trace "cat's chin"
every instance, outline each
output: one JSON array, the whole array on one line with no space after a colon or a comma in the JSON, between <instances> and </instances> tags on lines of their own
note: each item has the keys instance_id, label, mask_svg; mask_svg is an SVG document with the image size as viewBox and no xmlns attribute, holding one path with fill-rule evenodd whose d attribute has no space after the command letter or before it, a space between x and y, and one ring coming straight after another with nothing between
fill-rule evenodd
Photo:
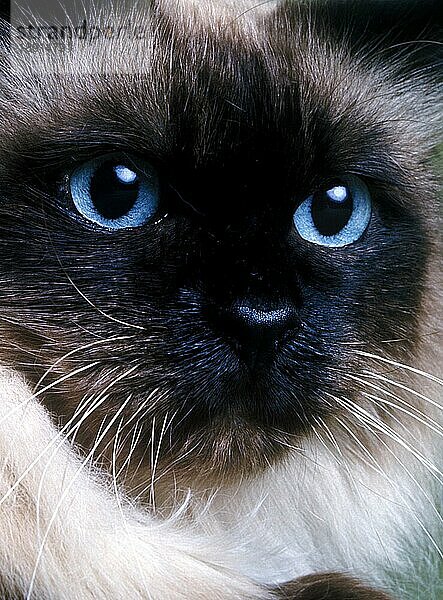
<instances>
[{"instance_id":1,"label":"cat's chin","mask_svg":"<svg viewBox=\"0 0 443 600\"><path fill-rule=\"evenodd\" d=\"M306 403L304 415L300 406L288 406L290 400L281 386L260 380L259 374L251 373L246 376L243 374L230 377L228 382L215 380L208 384L211 403L201 412L192 413L175 427L161 445L157 470L157 478L168 478L168 473L173 474L175 482L181 481L182 485L198 488L236 482L247 477L253 477L263 472L271 466L283 460L288 453L301 445L303 440L310 435L311 428L317 416L326 416L324 408L317 405L313 399ZM157 441L161 434L157 433Z\"/></svg>"},{"instance_id":2,"label":"cat's chin","mask_svg":"<svg viewBox=\"0 0 443 600\"><path fill-rule=\"evenodd\" d=\"M152 492L152 481L154 481L157 499L170 497L171 491L175 494L180 490L192 489L201 491L221 486L234 484L248 478L257 476L284 459L288 452L288 448L296 449L297 437L292 435L292 447L288 441L288 436L270 431L237 417L221 422L213 423L188 435L186 440L182 443L172 446L172 450L160 452L153 477L152 462L148 455L138 463L135 470L131 470L124 484L131 493L143 501L150 500Z\"/></svg>"}]
</instances>

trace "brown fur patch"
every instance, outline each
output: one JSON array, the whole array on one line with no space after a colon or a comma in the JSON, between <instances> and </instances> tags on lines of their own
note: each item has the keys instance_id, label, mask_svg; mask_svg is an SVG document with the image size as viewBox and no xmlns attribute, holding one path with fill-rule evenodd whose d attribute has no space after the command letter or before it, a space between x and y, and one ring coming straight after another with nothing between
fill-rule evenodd
<instances>
[{"instance_id":1,"label":"brown fur patch","mask_svg":"<svg viewBox=\"0 0 443 600\"><path fill-rule=\"evenodd\" d=\"M394 600L382 591L367 586L356 579L340 573L322 573L302 577L286 585L279 589L280 597L283 600Z\"/></svg>"}]
</instances>

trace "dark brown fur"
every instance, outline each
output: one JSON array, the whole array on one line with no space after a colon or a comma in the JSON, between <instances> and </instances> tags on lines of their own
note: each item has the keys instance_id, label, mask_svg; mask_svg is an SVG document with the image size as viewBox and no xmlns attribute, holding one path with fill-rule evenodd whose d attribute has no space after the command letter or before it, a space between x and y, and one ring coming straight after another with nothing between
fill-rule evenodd
<instances>
[{"instance_id":1,"label":"dark brown fur","mask_svg":"<svg viewBox=\"0 0 443 600\"><path fill-rule=\"evenodd\" d=\"M367 586L353 578L340 573L324 573L322 574L315 574L303 577L281 588L281 598L287 600L392 600L392 597L387 595L383 592Z\"/></svg>"}]
</instances>

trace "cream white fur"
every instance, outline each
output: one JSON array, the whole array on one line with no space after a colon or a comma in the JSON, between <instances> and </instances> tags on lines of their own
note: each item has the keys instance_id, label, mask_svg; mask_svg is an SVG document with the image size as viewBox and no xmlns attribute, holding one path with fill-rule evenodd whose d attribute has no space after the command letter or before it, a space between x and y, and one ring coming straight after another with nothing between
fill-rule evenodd
<instances>
[{"instance_id":1,"label":"cream white fur","mask_svg":"<svg viewBox=\"0 0 443 600\"><path fill-rule=\"evenodd\" d=\"M0 572L31 598L78 599L140 598L166 599L192 598L199 599L270 598L268 594L234 571L230 557L223 558L222 546L179 526L177 517L163 523L143 512L135 510L127 501L115 494L88 469L84 467L72 448L62 441L49 418L20 377L2 369L0 376Z\"/></svg>"}]
</instances>

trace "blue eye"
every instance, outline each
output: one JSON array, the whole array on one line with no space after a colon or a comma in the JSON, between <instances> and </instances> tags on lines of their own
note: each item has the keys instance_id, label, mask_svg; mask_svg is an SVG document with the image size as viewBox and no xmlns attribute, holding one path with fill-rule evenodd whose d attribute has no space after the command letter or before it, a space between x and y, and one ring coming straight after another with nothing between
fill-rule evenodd
<instances>
[{"instance_id":1,"label":"blue eye","mask_svg":"<svg viewBox=\"0 0 443 600\"><path fill-rule=\"evenodd\" d=\"M96 158L85 163L75 170L70 179L70 189L72 199L77 209L86 219L109 229L120 229L138 227L143 225L157 212L159 201L159 183L156 171L149 163L123 155L113 154Z\"/></svg>"},{"instance_id":2,"label":"blue eye","mask_svg":"<svg viewBox=\"0 0 443 600\"><path fill-rule=\"evenodd\" d=\"M316 244L329 247L341 247L351 244L356 241L362 236L368 225L371 217L372 205L369 190L363 181L354 175L346 175L333 183L326 189L317 192L302 202L295 212L293 218L295 227L302 238Z\"/></svg>"}]
</instances>

